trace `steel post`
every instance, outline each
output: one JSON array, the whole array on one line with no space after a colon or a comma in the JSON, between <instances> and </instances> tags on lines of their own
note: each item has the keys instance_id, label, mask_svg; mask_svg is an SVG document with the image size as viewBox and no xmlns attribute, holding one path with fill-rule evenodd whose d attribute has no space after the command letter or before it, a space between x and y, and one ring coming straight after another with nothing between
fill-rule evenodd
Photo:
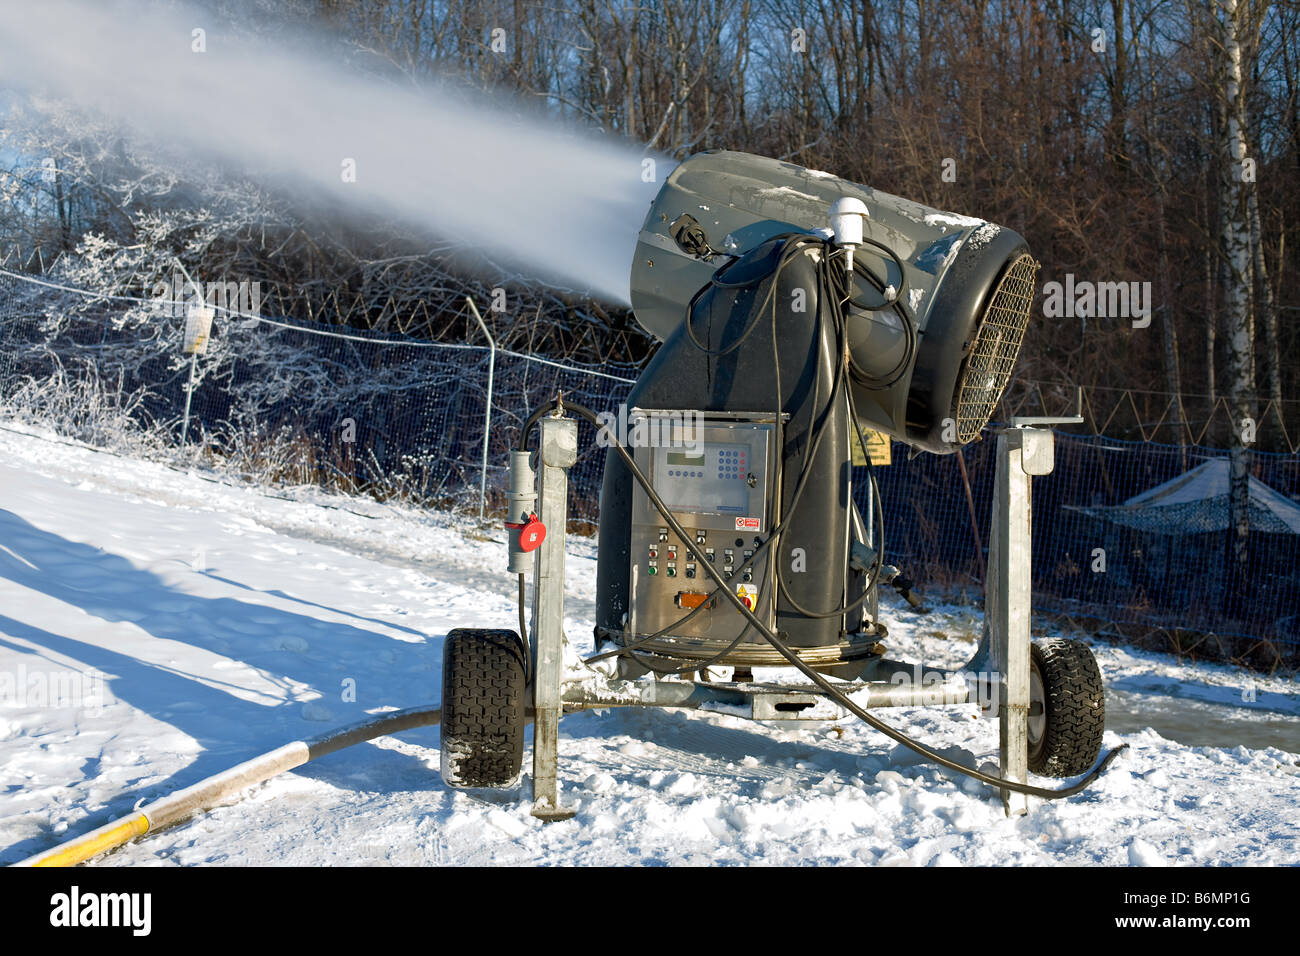
<instances>
[{"instance_id":1,"label":"steel post","mask_svg":"<svg viewBox=\"0 0 1300 956\"><path fill-rule=\"evenodd\" d=\"M567 470L575 463L577 455L577 422L572 419L548 416L540 420L540 452L538 459L540 518L547 530L536 557L534 614L533 619L534 684L533 693L535 710L533 756L534 816L547 820L567 819L575 811L562 808L559 801L557 775L558 747L558 725L562 707L564 571L567 510Z\"/></svg>"},{"instance_id":2,"label":"steel post","mask_svg":"<svg viewBox=\"0 0 1300 956\"><path fill-rule=\"evenodd\" d=\"M1031 476L1049 474L1053 468L1053 432L1043 429L1016 427L999 432L997 443L996 483L990 532L990 548L986 586L986 616L988 621L992 667L1001 678L1000 708L1000 771L1005 780L1028 783L1028 750L1027 723L1030 693L1030 639L1032 544ZM1027 796L1002 789L1001 793L1007 816L1027 814Z\"/></svg>"},{"instance_id":3,"label":"steel post","mask_svg":"<svg viewBox=\"0 0 1300 956\"><path fill-rule=\"evenodd\" d=\"M483 518L485 514L486 493L489 453L489 445L497 345L472 298L467 296L466 301L473 317L489 342L489 366L485 402L484 434L481 463L480 496L479 519Z\"/></svg>"},{"instance_id":4,"label":"steel post","mask_svg":"<svg viewBox=\"0 0 1300 956\"><path fill-rule=\"evenodd\" d=\"M191 361L186 389L186 399L184 408L180 446L185 447L187 438L197 359L197 351L191 354Z\"/></svg>"}]
</instances>

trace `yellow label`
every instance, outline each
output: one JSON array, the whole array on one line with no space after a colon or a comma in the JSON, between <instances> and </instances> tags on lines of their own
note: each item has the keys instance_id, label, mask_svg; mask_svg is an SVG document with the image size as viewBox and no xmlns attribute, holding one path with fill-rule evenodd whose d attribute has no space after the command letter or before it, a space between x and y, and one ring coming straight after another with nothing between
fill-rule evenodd
<instances>
[{"instance_id":1,"label":"yellow label","mask_svg":"<svg viewBox=\"0 0 1300 956\"><path fill-rule=\"evenodd\" d=\"M863 428L863 432L872 464L876 466L887 466L891 464L891 441L888 436L880 432ZM864 456L861 444L858 440L856 434L851 434L852 460L855 466L865 466L867 462Z\"/></svg>"}]
</instances>

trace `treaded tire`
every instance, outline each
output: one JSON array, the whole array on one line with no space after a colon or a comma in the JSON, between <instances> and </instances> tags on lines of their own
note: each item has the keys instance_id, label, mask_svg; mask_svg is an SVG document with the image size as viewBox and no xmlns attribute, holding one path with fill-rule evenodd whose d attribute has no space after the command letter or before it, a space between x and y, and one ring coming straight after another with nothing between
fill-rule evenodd
<instances>
[{"instance_id":1,"label":"treaded tire","mask_svg":"<svg viewBox=\"0 0 1300 956\"><path fill-rule=\"evenodd\" d=\"M1100 753L1105 722L1104 690L1099 669L1092 651L1082 642L1061 638L1050 638L1031 644L1031 671L1041 682L1045 720L1039 721L1041 732L1035 740L1035 719L1030 717L1029 769L1036 774L1060 778L1082 774L1091 768ZM1036 695L1031 690L1031 710Z\"/></svg>"},{"instance_id":2,"label":"treaded tire","mask_svg":"<svg viewBox=\"0 0 1300 956\"><path fill-rule=\"evenodd\" d=\"M441 733L440 772L445 783L452 788L509 788L518 784L522 763L525 722L525 653L521 639L512 630L457 628L449 633L444 643Z\"/></svg>"}]
</instances>

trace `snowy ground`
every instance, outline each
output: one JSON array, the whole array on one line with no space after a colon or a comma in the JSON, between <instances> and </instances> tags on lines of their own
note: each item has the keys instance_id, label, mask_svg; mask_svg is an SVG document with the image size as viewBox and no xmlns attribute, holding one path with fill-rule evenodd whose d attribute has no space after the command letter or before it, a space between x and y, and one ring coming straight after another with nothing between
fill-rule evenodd
<instances>
[{"instance_id":1,"label":"snowy ground","mask_svg":"<svg viewBox=\"0 0 1300 956\"><path fill-rule=\"evenodd\" d=\"M499 534L453 519L348 499L263 493L6 430L0 438L0 863L10 863L274 746L391 709L438 700L443 634L460 625L511 626L516 613ZM1300 859L1300 689L1294 679L1257 677L1231 668L1184 665L1159 655L1102 645L1096 648L1111 696L1106 746L1131 745L1097 786L1070 801L1032 801L1028 818L1007 820L992 790L925 764L858 723L761 725L719 714L621 711L570 716L561 725L561 781L577 818L544 826L529 816L520 792L482 795L448 791L438 778L438 730L417 730L345 750L250 790L242 800L104 857L102 864L630 863L1105 864L1294 864ZM952 665L969 658L978 621L965 609L943 608L926 617L895 611L888 643L894 656ZM974 766L996 760L996 723L977 719L974 707L883 712L893 724ZM589 645L595 564L589 541L571 547L567 630L580 651Z\"/></svg>"}]
</instances>

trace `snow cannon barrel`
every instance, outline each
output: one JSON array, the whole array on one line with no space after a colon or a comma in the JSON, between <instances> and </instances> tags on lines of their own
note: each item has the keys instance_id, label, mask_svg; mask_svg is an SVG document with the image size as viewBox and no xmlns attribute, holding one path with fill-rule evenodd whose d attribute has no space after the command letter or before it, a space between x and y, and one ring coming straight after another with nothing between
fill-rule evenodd
<instances>
[{"instance_id":1,"label":"snow cannon barrel","mask_svg":"<svg viewBox=\"0 0 1300 956\"><path fill-rule=\"evenodd\" d=\"M853 399L860 423L928 452L947 453L976 439L991 417L1013 372L1035 297L1037 266L1020 234L992 223L941 211L824 173L772 159L732 151L708 151L691 157L674 169L654 200L642 228L631 273L631 301L639 324L661 340L680 334L689 305L720 267L782 233L815 233L838 241L852 269L852 297L845 306Z\"/></svg>"}]
</instances>

